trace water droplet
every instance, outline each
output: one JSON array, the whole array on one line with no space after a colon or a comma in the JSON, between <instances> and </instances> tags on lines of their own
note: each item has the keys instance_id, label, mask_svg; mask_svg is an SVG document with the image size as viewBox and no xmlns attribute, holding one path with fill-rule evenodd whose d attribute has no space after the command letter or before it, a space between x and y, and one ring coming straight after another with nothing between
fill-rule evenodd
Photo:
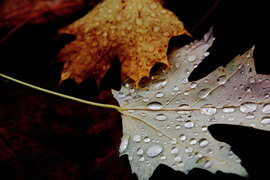
<instances>
[{"instance_id":1,"label":"water droplet","mask_svg":"<svg viewBox=\"0 0 270 180\"><path fill-rule=\"evenodd\" d=\"M202 107L201 110L201 114L208 115L212 115L216 114L216 110L217 112L216 108L212 107Z\"/></svg>"},{"instance_id":2,"label":"water droplet","mask_svg":"<svg viewBox=\"0 0 270 180\"><path fill-rule=\"evenodd\" d=\"M186 136L183 134L182 133L179 137L180 142L181 141L185 141L186 140Z\"/></svg>"},{"instance_id":3,"label":"water droplet","mask_svg":"<svg viewBox=\"0 0 270 180\"><path fill-rule=\"evenodd\" d=\"M201 129L203 132L207 131L207 126L205 125L204 124L201 128Z\"/></svg>"},{"instance_id":4,"label":"water droplet","mask_svg":"<svg viewBox=\"0 0 270 180\"><path fill-rule=\"evenodd\" d=\"M166 14L167 12L167 10L165 9L163 9L159 12L162 14Z\"/></svg>"},{"instance_id":5,"label":"water droplet","mask_svg":"<svg viewBox=\"0 0 270 180\"><path fill-rule=\"evenodd\" d=\"M182 161L182 157L180 156L176 156L174 159L174 161L178 163Z\"/></svg>"},{"instance_id":6,"label":"water droplet","mask_svg":"<svg viewBox=\"0 0 270 180\"><path fill-rule=\"evenodd\" d=\"M213 154L214 151L212 149L208 149L207 152L209 154Z\"/></svg>"},{"instance_id":7,"label":"water droplet","mask_svg":"<svg viewBox=\"0 0 270 180\"><path fill-rule=\"evenodd\" d=\"M179 111L176 113L180 114L184 114L182 115L189 114L192 112L188 109L190 109L190 106L187 104L183 104L178 106Z\"/></svg>"},{"instance_id":8,"label":"water droplet","mask_svg":"<svg viewBox=\"0 0 270 180\"><path fill-rule=\"evenodd\" d=\"M143 20L140 18L138 18L136 19L136 23L138 26L142 26L143 24Z\"/></svg>"},{"instance_id":9,"label":"water droplet","mask_svg":"<svg viewBox=\"0 0 270 180\"><path fill-rule=\"evenodd\" d=\"M163 150L163 147L162 146L158 144L153 144L155 145L150 146L147 151L148 152L146 152L149 157L155 157L159 155Z\"/></svg>"},{"instance_id":10,"label":"water droplet","mask_svg":"<svg viewBox=\"0 0 270 180\"><path fill-rule=\"evenodd\" d=\"M172 138L171 143L171 144L175 145L177 143L177 139L176 138Z\"/></svg>"},{"instance_id":11,"label":"water droplet","mask_svg":"<svg viewBox=\"0 0 270 180\"><path fill-rule=\"evenodd\" d=\"M204 167L208 169L209 168L212 166L212 162L208 160L207 160L204 165Z\"/></svg>"},{"instance_id":12,"label":"water droplet","mask_svg":"<svg viewBox=\"0 0 270 180\"><path fill-rule=\"evenodd\" d=\"M164 34L162 35L167 37L170 36L170 33L166 31L167 32L162 33Z\"/></svg>"},{"instance_id":13,"label":"water droplet","mask_svg":"<svg viewBox=\"0 0 270 180\"><path fill-rule=\"evenodd\" d=\"M217 80L218 84L220 85L225 84L225 83L227 79L228 78L224 75L220 76Z\"/></svg>"},{"instance_id":14,"label":"water droplet","mask_svg":"<svg viewBox=\"0 0 270 180\"><path fill-rule=\"evenodd\" d=\"M128 160L131 161L133 160L133 157L132 156L128 156Z\"/></svg>"},{"instance_id":15,"label":"water droplet","mask_svg":"<svg viewBox=\"0 0 270 180\"><path fill-rule=\"evenodd\" d=\"M145 99L144 97L144 100L142 101L147 102L150 100L147 96Z\"/></svg>"},{"instance_id":16,"label":"water droplet","mask_svg":"<svg viewBox=\"0 0 270 180\"><path fill-rule=\"evenodd\" d=\"M177 87L176 85L173 89L174 91L178 91L179 89L178 85Z\"/></svg>"},{"instance_id":17,"label":"water droplet","mask_svg":"<svg viewBox=\"0 0 270 180\"><path fill-rule=\"evenodd\" d=\"M206 57L209 56L210 53L209 52L205 52L203 55Z\"/></svg>"},{"instance_id":18,"label":"water droplet","mask_svg":"<svg viewBox=\"0 0 270 180\"><path fill-rule=\"evenodd\" d=\"M168 119L166 115L162 114L157 114L155 117L156 120L163 121Z\"/></svg>"},{"instance_id":19,"label":"water droplet","mask_svg":"<svg viewBox=\"0 0 270 180\"><path fill-rule=\"evenodd\" d=\"M165 154L164 156L163 154L160 158L160 160L165 160L166 158Z\"/></svg>"},{"instance_id":20,"label":"water droplet","mask_svg":"<svg viewBox=\"0 0 270 180\"><path fill-rule=\"evenodd\" d=\"M270 124L270 117L268 115L267 117L263 117L261 121L262 126L263 125L267 125Z\"/></svg>"},{"instance_id":21,"label":"water droplet","mask_svg":"<svg viewBox=\"0 0 270 180\"><path fill-rule=\"evenodd\" d=\"M175 128L177 130L181 128L181 126L180 125L176 125Z\"/></svg>"},{"instance_id":22,"label":"water droplet","mask_svg":"<svg viewBox=\"0 0 270 180\"><path fill-rule=\"evenodd\" d=\"M121 146L120 144L119 152L121 153L125 151L128 145L129 141L129 136L125 135L124 135L121 140Z\"/></svg>"},{"instance_id":23,"label":"water droplet","mask_svg":"<svg viewBox=\"0 0 270 180\"><path fill-rule=\"evenodd\" d=\"M177 147L174 147L173 149L172 147L171 154L175 155L178 154L179 150Z\"/></svg>"},{"instance_id":24,"label":"water droplet","mask_svg":"<svg viewBox=\"0 0 270 180\"><path fill-rule=\"evenodd\" d=\"M132 99L132 96L130 92L129 95L128 93L125 97L126 102L127 101Z\"/></svg>"},{"instance_id":25,"label":"water droplet","mask_svg":"<svg viewBox=\"0 0 270 180\"><path fill-rule=\"evenodd\" d=\"M251 77L247 80L251 83L255 83L255 78L253 77Z\"/></svg>"},{"instance_id":26,"label":"water droplet","mask_svg":"<svg viewBox=\"0 0 270 180\"><path fill-rule=\"evenodd\" d=\"M140 113L141 116L144 117L147 115L145 112Z\"/></svg>"},{"instance_id":27,"label":"water droplet","mask_svg":"<svg viewBox=\"0 0 270 180\"><path fill-rule=\"evenodd\" d=\"M151 9L153 10L157 8L157 4L156 3L152 3L150 6L150 10Z\"/></svg>"},{"instance_id":28,"label":"water droplet","mask_svg":"<svg viewBox=\"0 0 270 180\"><path fill-rule=\"evenodd\" d=\"M156 90L163 88L167 83L167 80L165 79L161 79L157 81L156 81L153 86L155 91Z\"/></svg>"},{"instance_id":29,"label":"water droplet","mask_svg":"<svg viewBox=\"0 0 270 180\"><path fill-rule=\"evenodd\" d=\"M242 103L240 107L241 112L245 113L254 112L257 108L257 104L250 102L244 102L246 103Z\"/></svg>"},{"instance_id":30,"label":"water droplet","mask_svg":"<svg viewBox=\"0 0 270 180\"><path fill-rule=\"evenodd\" d=\"M189 153L193 152L193 148L191 147L186 147L185 150L185 152Z\"/></svg>"},{"instance_id":31,"label":"water droplet","mask_svg":"<svg viewBox=\"0 0 270 180\"><path fill-rule=\"evenodd\" d=\"M135 134L133 137L133 141L136 142L140 142L141 138L142 137L138 134Z\"/></svg>"},{"instance_id":32,"label":"water droplet","mask_svg":"<svg viewBox=\"0 0 270 180\"><path fill-rule=\"evenodd\" d=\"M149 110L158 110L163 109L163 107L161 103L157 102L152 102L148 104L147 107Z\"/></svg>"},{"instance_id":33,"label":"water droplet","mask_svg":"<svg viewBox=\"0 0 270 180\"><path fill-rule=\"evenodd\" d=\"M196 60L196 55L191 55L188 57L188 61L192 62Z\"/></svg>"},{"instance_id":34,"label":"water droplet","mask_svg":"<svg viewBox=\"0 0 270 180\"><path fill-rule=\"evenodd\" d=\"M262 107L264 108L261 110L265 113L269 114L270 112L270 103L266 104Z\"/></svg>"},{"instance_id":35,"label":"water droplet","mask_svg":"<svg viewBox=\"0 0 270 180\"><path fill-rule=\"evenodd\" d=\"M144 151L142 150L144 149L140 148L137 150L137 155L142 155Z\"/></svg>"},{"instance_id":36,"label":"water droplet","mask_svg":"<svg viewBox=\"0 0 270 180\"><path fill-rule=\"evenodd\" d=\"M188 83L188 77L187 79L186 77L182 79L182 83L184 84Z\"/></svg>"},{"instance_id":37,"label":"water droplet","mask_svg":"<svg viewBox=\"0 0 270 180\"><path fill-rule=\"evenodd\" d=\"M223 110L223 112L228 113L232 113L236 110L235 109L234 107L224 107Z\"/></svg>"},{"instance_id":38,"label":"water droplet","mask_svg":"<svg viewBox=\"0 0 270 180\"><path fill-rule=\"evenodd\" d=\"M164 93L160 92L156 93L155 97L158 98L160 98L164 96Z\"/></svg>"},{"instance_id":39,"label":"water droplet","mask_svg":"<svg viewBox=\"0 0 270 180\"><path fill-rule=\"evenodd\" d=\"M255 117L253 113L248 113L246 116L247 119L254 119Z\"/></svg>"},{"instance_id":40,"label":"water droplet","mask_svg":"<svg viewBox=\"0 0 270 180\"><path fill-rule=\"evenodd\" d=\"M142 157L138 160L141 162L143 162L145 159L145 157Z\"/></svg>"},{"instance_id":41,"label":"water droplet","mask_svg":"<svg viewBox=\"0 0 270 180\"><path fill-rule=\"evenodd\" d=\"M194 123L192 121L188 120L187 120L184 125L185 127L189 129L193 127L194 125Z\"/></svg>"},{"instance_id":42,"label":"water droplet","mask_svg":"<svg viewBox=\"0 0 270 180\"><path fill-rule=\"evenodd\" d=\"M182 116L178 116L176 119L177 122L184 122L184 118Z\"/></svg>"},{"instance_id":43,"label":"water droplet","mask_svg":"<svg viewBox=\"0 0 270 180\"><path fill-rule=\"evenodd\" d=\"M209 141L203 138L199 140L199 146L202 147L206 147L209 143Z\"/></svg>"},{"instance_id":44,"label":"water droplet","mask_svg":"<svg viewBox=\"0 0 270 180\"><path fill-rule=\"evenodd\" d=\"M150 138L149 137L145 137L144 140L145 143L149 143L150 142Z\"/></svg>"},{"instance_id":45,"label":"water droplet","mask_svg":"<svg viewBox=\"0 0 270 180\"><path fill-rule=\"evenodd\" d=\"M123 92L119 92L118 95L119 98L122 99L125 97L124 93Z\"/></svg>"},{"instance_id":46,"label":"water droplet","mask_svg":"<svg viewBox=\"0 0 270 180\"><path fill-rule=\"evenodd\" d=\"M207 89L202 89L199 93L199 97L203 99L207 97L211 91L209 88L205 88Z\"/></svg>"},{"instance_id":47,"label":"water droplet","mask_svg":"<svg viewBox=\"0 0 270 180\"><path fill-rule=\"evenodd\" d=\"M193 89L197 87L197 83L196 82L192 82L190 85L190 89L191 88Z\"/></svg>"},{"instance_id":48,"label":"water droplet","mask_svg":"<svg viewBox=\"0 0 270 180\"><path fill-rule=\"evenodd\" d=\"M198 142L197 141L195 138L191 138L190 140L190 144L193 145L194 145Z\"/></svg>"}]
</instances>

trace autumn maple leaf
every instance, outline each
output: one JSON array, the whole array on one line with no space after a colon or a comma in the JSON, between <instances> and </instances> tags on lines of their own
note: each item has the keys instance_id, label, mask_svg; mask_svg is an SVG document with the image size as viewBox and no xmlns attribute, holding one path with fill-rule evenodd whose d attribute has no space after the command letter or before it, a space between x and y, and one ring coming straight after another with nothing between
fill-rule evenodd
<instances>
[{"instance_id":1,"label":"autumn maple leaf","mask_svg":"<svg viewBox=\"0 0 270 180\"><path fill-rule=\"evenodd\" d=\"M106 0L99 4L91 11L87 15L59 31L61 33L76 35L76 40L67 45L63 48L58 56L61 61L65 62L61 77L61 82L69 78L73 79L78 83L91 76L95 76L98 85L116 57L120 60L122 67L121 71L122 80L129 78L133 79L137 87L140 81L143 77L149 77L150 70L156 63L162 63L168 66L169 65L166 54L170 37L177 36L188 33L184 28L183 23L170 11L162 7L159 1L153 0Z\"/></svg>"}]
</instances>

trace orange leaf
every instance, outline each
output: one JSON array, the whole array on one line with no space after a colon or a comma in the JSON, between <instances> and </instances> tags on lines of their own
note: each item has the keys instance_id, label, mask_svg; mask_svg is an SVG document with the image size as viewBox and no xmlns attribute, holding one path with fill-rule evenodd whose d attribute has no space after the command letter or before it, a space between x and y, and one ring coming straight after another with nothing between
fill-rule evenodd
<instances>
[{"instance_id":1,"label":"orange leaf","mask_svg":"<svg viewBox=\"0 0 270 180\"><path fill-rule=\"evenodd\" d=\"M184 28L183 23L170 11L162 7L159 1L155 0L106 0L99 4L85 16L67 27L60 30L60 33L64 33L76 35L76 40L65 46L59 54L59 58L65 62L61 77L61 82L69 78L73 79L78 83L91 76L96 76L98 86L102 78L111 65L113 60L118 57L122 65L121 70L122 81L128 78L134 79L137 88L140 81L143 77L149 77L150 69L157 63L162 63L168 66L169 65L166 54L170 37L177 36L189 33Z\"/></svg>"}]
</instances>

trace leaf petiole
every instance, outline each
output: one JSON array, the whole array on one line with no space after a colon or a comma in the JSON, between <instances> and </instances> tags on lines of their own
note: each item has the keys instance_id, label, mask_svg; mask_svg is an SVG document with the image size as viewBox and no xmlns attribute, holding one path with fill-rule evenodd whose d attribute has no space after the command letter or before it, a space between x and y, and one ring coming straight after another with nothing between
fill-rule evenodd
<instances>
[{"instance_id":1,"label":"leaf petiole","mask_svg":"<svg viewBox=\"0 0 270 180\"><path fill-rule=\"evenodd\" d=\"M120 107L115 105L105 104L93 102L82 99L67 95L53 91L43 88L27 83L11 77L0 73L0 77L1 77L14 82L25 86L42 92L53 95L67 99L82 103L98 107L108 108L117 110L118 112L122 113L123 108Z\"/></svg>"}]
</instances>

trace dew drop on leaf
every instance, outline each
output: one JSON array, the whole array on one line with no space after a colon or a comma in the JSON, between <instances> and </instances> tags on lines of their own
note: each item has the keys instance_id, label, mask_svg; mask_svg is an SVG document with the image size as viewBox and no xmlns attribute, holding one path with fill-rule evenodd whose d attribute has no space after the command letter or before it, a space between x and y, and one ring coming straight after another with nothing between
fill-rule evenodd
<instances>
[{"instance_id":1,"label":"dew drop on leaf","mask_svg":"<svg viewBox=\"0 0 270 180\"><path fill-rule=\"evenodd\" d=\"M148 104L147 107L149 110L158 110L163 109L163 105L161 103L157 102L152 102Z\"/></svg>"},{"instance_id":2,"label":"dew drop on leaf","mask_svg":"<svg viewBox=\"0 0 270 180\"><path fill-rule=\"evenodd\" d=\"M210 89L208 88L204 89L202 89L199 93L199 97L203 99L207 97L210 92Z\"/></svg>"},{"instance_id":3,"label":"dew drop on leaf","mask_svg":"<svg viewBox=\"0 0 270 180\"><path fill-rule=\"evenodd\" d=\"M192 62L196 60L196 55L191 55L188 57L188 61Z\"/></svg>"},{"instance_id":4,"label":"dew drop on leaf","mask_svg":"<svg viewBox=\"0 0 270 180\"><path fill-rule=\"evenodd\" d=\"M180 142L181 141L185 141L186 140L186 136L183 134L182 133L179 137Z\"/></svg>"},{"instance_id":5,"label":"dew drop on leaf","mask_svg":"<svg viewBox=\"0 0 270 180\"><path fill-rule=\"evenodd\" d=\"M147 115L145 112L140 113L141 116L144 117Z\"/></svg>"},{"instance_id":6,"label":"dew drop on leaf","mask_svg":"<svg viewBox=\"0 0 270 180\"><path fill-rule=\"evenodd\" d=\"M144 139L145 144L146 143L149 143L150 141L150 139L147 135Z\"/></svg>"},{"instance_id":7,"label":"dew drop on leaf","mask_svg":"<svg viewBox=\"0 0 270 180\"><path fill-rule=\"evenodd\" d=\"M192 82L190 85L190 89L191 88L193 89L197 87L197 83L196 82Z\"/></svg>"},{"instance_id":8,"label":"dew drop on leaf","mask_svg":"<svg viewBox=\"0 0 270 180\"><path fill-rule=\"evenodd\" d=\"M165 160L166 158L165 154L164 156L163 154L160 158L160 160Z\"/></svg>"},{"instance_id":9,"label":"dew drop on leaf","mask_svg":"<svg viewBox=\"0 0 270 180\"><path fill-rule=\"evenodd\" d=\"M177 86L176 86L172 89L175 91L179 91L179 87Z\"/></svg>"},{"instance_id":10,"label":"dew drop on leaf","mask_svg":"<svg viewBox=\"0 0 270 180\"><path fill-rule=\"evenodd\" d=\"M142 157L138 160L141 162L143 162L145 159L145 157Z\"/></svg>"},{"instance_id":11,"label":"dew drop on leaf","mask_svg":"<svg viewBox=\"0 0 270 180\"><path fill-rule=\"evenodd\" d=\"M265 104L263 107L262 111L265 113L269 114L270 112L270 104L268 103L269 104Z\"/></svg>"},{"instance_id":12,"label":"dew drop on leaf","mask_svg":"<svg viewBox=\"0 0 270 180\"><path fill-rule=\"evenodd\" d=\"M140 148L137 150L137 155L142 155L144 151L142 150L144 149Z\"/></svg>"},{"instance_id":13,"label":"dew drop on leaf","mask_svg":"<svg viewBox=\"0 0 270 180\"><path fill-rule=\"evenodd\" d=\"M216 108L210 107L205 107L201 108L201 113L205 115L212 115L216 114Z\"/></svg>"},{"instance_id":14,"label":"dew drop on leaf","mask_svg":"<svg viewBox=\"0 0 270 180\"><path fill-rule=\"evenodd\" d=\"M207 131L207 126L205 125L204 124L201 128L201 129L203 132Z\"/></svg>"},{"instance_id":15,"label":"dew drop on leaf","mask_svg":"<svg viewBox=\"0 0 270 180\"><path fill-rule=\"evenodd\" d=\"M253 77L251 77L247 80L251 83L255 83L255 78Z\"/></svg>"},{"instance_id":16,"label":"dew drop on leaf","mask_svg":"<svg viewBox=\"0 0 270 180\"><path fill-rule=\"evenodd\" d=\"M188 120L187 120L184 125L185 127L189 129L193 127L194 125L194 123L192 121Z\"/></svg>"},{"instance_id":17,"label":"dew drop on leaf","mask_svg":"<svg viewBox=\"0 0 270 180\"><path fill-rule=\"evenodd\" d=\"M166 115L162 114L157 114L155 117L155 119L159 121L163 121L168 119Z\"/></svg>"},{"instance_id":18,"label":"dew drop on leaf","mask_svg":"<svg viewBox=\"0 0 270 180\"><path fill-rule=\"evenodd\" d=\"M189 153L193 152L193 148L191 147L186 147L185 150L185 152Z\"/></svg>"},{"instance_id":19,"label":"dew drop on leaf","mask_svg":"<svg viewBox=\"0 0 270 180\"><path fill-rule=\"evenodd\" d=\"M125 97L124 93L123 92L119 92L118 97L121 99Z\"/></svg>"},{"instance_id":20,"label":"dew drop on leaf","mask_svg":"<svg viewBox=\"0 0 270 180\"><path fill-rule=\"evenodd\" d=\"M176 113L181 114L188 114L192 112L190 110L189 112L190 106L187 104L183 104L178 106L179 111Z\"/></svg>"},{"instance_id":21,"label":"dew drop on leaf","mask_svg":"<svg viewBox=\"0 0 270 180\"><path fill-rule=\"evenodd\" d=\"M160 98L164 96L164 93L160 92L156 93L155 97L158 98Z\"/></svg>"},{"instance_id":22,"label":"dew drop on leaf","mask_svg":"<svg viewBox=\"0 0 270 180\"><path fill-rule=\"evenodd\" d=\"M207 160L204 165L204 167L208 169L209 168L212 166L212 162L208 160Z\"/></svg>"},{"instance_id":23,"label":"dew drop on leaf","mask_svg":"<svg viewBox=\"0 0 270 180\"><path fill-rule=\"evenodd\" d=\"M163 151L163 147L162 146L158 144L153 144L155 145L150 146L147 151L146 154L150 157L152 158L157 156Z\"/></svg>"},{"instance_id":24,"label":"dew drop on leaf","mask_svg":"<svg viewBox=\"0 0 270 180\"><path fill-rule=\"evenodd\" d=\"M255 117L253 113L248 113L246 116L247 119L254 119Z\"/></svg>"},{"instance_id":25,"label":"dew drop on leaf","mask_svg":"<svg viewBox=\"0 0 270 180\"><path fill-rule=\"evenodd\" d=\"M180 156L176 156L174 159L175 162L178 163L182 161L182 157Z\"/></svg>"},{"instance_id":26,"label":"dew drop on leaf","mask_svg":"<svg viewBox=\"0 0 270 180\"><path fill-rule=\"evenodd\" d=\"M209 144L208 140L207 140L203 138L204 139L200 139L199 142L199 146L201 147L205 147Z\"/></svg>"},{"instance_id":27,"label":"dew drop on leaf","mask_svg":"<svg viewBox=\"0 0 270 180\"><path fill-rule=\"evenodd\" d=\"M154 90L157 90L162 88L167 84L167 80L165 79L160 79L162 80L157 80L159 81L155 82L153 88L154 86Z\"/></svg>"},{"instance_id":28,"label":"dew drop on leaf","mask_svg":"<svg viewBox=\"0 0 270 180\"><path fill-rule=\"evenodd\" d=\"M129 136L125 135L122 137L122 139L121 144L119 150L120 152L124 152L126 149L128 145L129 141Z\"/></svg>"},{"instance_id":29,"label":"dew drop on leaf","mask_svg":"<svg viewBox=\"0 0 270 180\"><path fill-rule=\"evenodd\" d=\"M178 154L179 150L177 147L174 147L173 149L172 147L171 154L176 155L174 154Z\"/></svg>"},{"instance_id":30,"label":"dew drop on leaf","mask_svg":"<svg viewBox=\"0 0 270 180\"><path fill-rule=\"evenodd\" d=\"M217 80L218 84L221 85L226 83L227 79L228 78L224 75L220 76Z\"/></svg>"},{"instance_id":31,"label":"dew drop on leaf","mask_svg":"<svg viewBox=\"0 0 270 180\"><path fill-rule=\"evenodd\" d=\"M191 138L190 140L190 144L193 145L194 145L198 142L197 141L195 138Z\"/></svg>"},{"instance_id":32,"label":"dew drop on leaf","mask_svg":"<svg viewBox=\"0 0 270 180\"><path fill-rule=\"evenodd\" d=\"M224 113L233 113L235 110L235 108L233 107L224 107L223 110Z\"/></svg>"},{"instance_id":33,"label":"dew drop on leaf","mask_svg":"<svg viewBox=\"0 0 270 180\"><path fill-rule=\"evenodd\" d=\"M178 116L175 120L178 122L184 122L184 118L182 116Z\"/></svg>"},{"instance_id":34,"label":"dew drop on leaf","mask_svg":"<svg viewBox=\"0 0 270 180\"><path fill-rule=\"evenodd\" d=\"M136 142L140 142L141 138L142 137L138 134L135 134L133 137L133 141Z\"/></svg>"},{"instance_id":35,"label":"dew drop on leaf","mask_svg":"<svg viewBox=\"0 0 270 180\"><path fill-rule=\"evenodd\" d=\"M261 121L262 126L263 125L267 125L270 124L270 117L268 115L267 117L263 117Z\"/></svg>"},{"instance_id":36,"label":"dew drop on leaf","mask_svg":"<svg viewBox=\"0 0 270 180\"><path fill-rule=\"evenodd\" d=\"M257 108L257 104L250 102L244 102L246 103L242 103L240 107L241 112L245 113L254 112Z\"/></svg>"}]
</instances>

